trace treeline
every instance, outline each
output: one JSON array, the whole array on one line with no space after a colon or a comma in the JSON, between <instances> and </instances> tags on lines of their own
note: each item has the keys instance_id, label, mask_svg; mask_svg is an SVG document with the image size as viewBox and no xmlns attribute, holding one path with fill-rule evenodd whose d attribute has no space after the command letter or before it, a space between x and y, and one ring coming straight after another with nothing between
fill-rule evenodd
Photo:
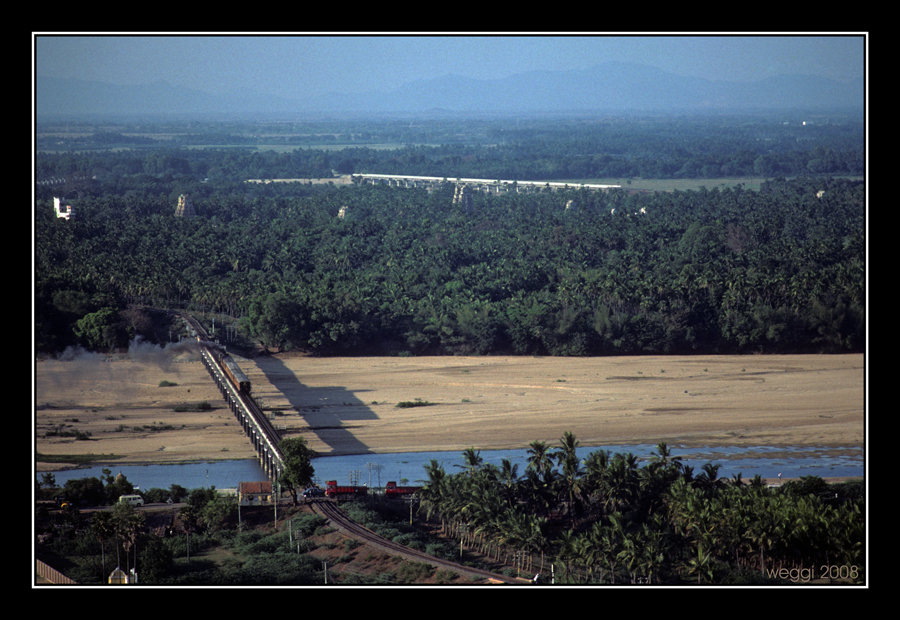
<instances>
[{"instance_id":1,"label":"treeline","mask_svg":"<svg viewBox=\"0 0 900 620\"><path fill-rule=\"evenodd\" d=\"M177 183L156 179L151 184L118 191L85 191L72 201L76 216L69 222L53 216L51 188L41 188L35 208L36 331L38 351L57 351L75 343L101 350L125 345L132 337L152 332L147 315L126 308L130 303L185 308L241 317L245 332L271 349L300 349L318 353L511 354L584 355L695 352L861 352L865 325L865 183L825 179L773 180L757 192L740 188L661 193L558 191L501 195L474 192L468 202L453 204L453 186L434 192L383 187ZM174 215L178 194L187 190L197 217L180 219Z\"/></svg>"},{"instance_id":2,"label":"treeline","mask_svg":"<svg viewBox=\"0 0 900 620\"><path fill-rule=\"evenodd\" d=\"M524 141L502 146L470 146L464 145L418 146L409 145L391 149L352 147L333 150L297 149L286 153L249 147L217 150L208 148L195 151L170 149L131 152L113 155L107 152L43 155L37 170L38 180L62 176L73 177L89 169L94 176L109 182L124 175L146 175L146 180L157 177L173 180L188 178L205 178L218 183L253 178L321 178L335 174L372 173L521 180L622 179L672 179L825 175L864 175L865 162L862 151L822 145L779 152L746 144L734 151L687 149L673 137L669 143L657 145L649 139L641 150L609 153L599 150L608 144L582 144L577 147L565 142Z\"/></svg>"},{"instance_id":3,"label":"treeline","mask_svg":"<svg viewBox=\"0 0 900 620\"><path fill-rule=\"evenodd\" d=\"M674 117L459 120L314 122L285 124L238 124L231 126L192 124L157 127L137 126L76 127L46 128L37 136L37 147L46 154L37 160L37 180L86 173L108 181L126 175L207 178L215 182L260 178L319 177L357 172L532 180L621 178L715 178L741 176L864 175L864 125L853 117L815 118L811 123L795 115Z\"/></svg>"},{"instance_id":4,"label":"treeline","mask_svg":"<svg viewBox=\"0 0 900 620\"><path fill-rule=\"evenodd\" d=\"M335 169L341 172L404 173L413 175L513 179L716 178L739 176L790 176L814 174L862 175L865 165L858 124L805 127L800 125L742 124L730 119L714 123L684 120L667 121L591 123L570 126L568 131L530 127L526 129L504 128L493 133L496 144L475 146L465 144L412 146L390 151L362 148L348 149L335 158Z\"/></svg>"},{"instance_id":5,"label":"treeline","mask_svg":"<svg viewBox=\"0 0 900 620\"><path fill-rule=\"evenodd\" d=\"M771 489L758 476L746 482L737 474L731 480L718 477L718 466L707 462L697 473L661 443L646 464L640 464L634 454L596 450L581 460L576 454L578 440L566 432L555 447L540 441L530 443L525 471L505 460L498 466L484 462L475 448L464 451L464 471L450 473L433 460L426 468L427 482L420 494L420 513L441 522L443 531L461 540L461 544L498 560L516 556L518 567L549 580L551 563L556 584L745 584L866 583L864 487L858 481L832 485L812 475Z\"/></svg>"}]
</instances>

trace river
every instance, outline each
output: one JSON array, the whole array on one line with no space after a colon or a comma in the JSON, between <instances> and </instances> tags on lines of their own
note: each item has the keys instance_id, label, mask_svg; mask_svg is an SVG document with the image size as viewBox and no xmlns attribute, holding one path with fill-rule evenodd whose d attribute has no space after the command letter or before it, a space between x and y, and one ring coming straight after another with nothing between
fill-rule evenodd
<instances>
[{"instance_id":1,"label":"river","mask_svg":"<svg viewBox=\"0 0 900 620\"><path fill-rule=\"evenodd\" d=\"M705 463L719 464L718 476L726 479L738 474L746 481L758 474L765 479L789 479L804 476L818 476L823 478L864 477L865 461L862 448L766 447L730 447L682 448L670 446L672 456L679 457L698 474ZM139 489L169 488L173 483L189 489L215 487L221 489L237 487L239 482L265 480L266 476L255 460L225 460L221 461L176 464L122 465L106 465L52 472L58 485L63 485L67 480L91 477L103 478L103 469L109 469L113 475L121 473ZM337 480L343 484L361 484L378 487L391 480L411 485L424 484L426 477L425 466L433 460L437 461L448 474L458 473L464 465L463 453L459 452L418 452L414 453L374 454L317 457L313 461L316 482L323 484L327 480ZM611 454L632 452L644 464L656 449L655 444L580 447L576 453L582 458L599 449L609 450ZM515 450L483 450L478 453L484 462L499 466L505 457L518 467L518 473L523 475L527 460L527 449Z\"/></svg>"}]
</instances>

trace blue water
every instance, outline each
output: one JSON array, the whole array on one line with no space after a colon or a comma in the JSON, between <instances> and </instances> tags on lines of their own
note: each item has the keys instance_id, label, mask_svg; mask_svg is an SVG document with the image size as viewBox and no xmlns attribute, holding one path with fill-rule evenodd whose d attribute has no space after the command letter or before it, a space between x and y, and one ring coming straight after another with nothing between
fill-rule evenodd
<instances>
[{"instance_id":1,"label":"blue water","mask_svg":"<svg viewBox=\"0 0 900 620\"><path fill-rule=\"evenodd\" d=\"M797 478L802 476L837 477L860 477L864 475L865 463L862 449L846 448L834 450L822 448L725 447L681 448L670 446L671 456L682 457L682 462L693 467L696 476L707 462L719 465L718 476L726 479L738 474L747 481L757 474L764 478ZM266 476L255 460L232 460L168 465L111 465L52 472L60 486L68 480L89 477L103 478L103 468L109 469L113 475L121 473L139 489L162 488L167 489L174 483L186 488L236 488L239 482L265 480ZM458 473L464 466L463 452L424 452L418 453L352 455L319 457L313 460L316 481L337 480L343 484L365 484L371 486L383 486L389 479L410 484L422 484L426 479L425 466L432 460L437 461L448 474ZM576 453L582 458L599 449L607 450L612 454L630 452L639 458L642 465L656 450L655 444L580 447ZM518 473L523 475L527 461L527 449L478 451L483 462L499 466L505 457L518 467Z\"/></svg>"},{"instance_id":2,"label":"blue water","mask_svg":"<svg viewBox=\"0 0 900 620\"><path fill-rule=\"evenodd\" d=\"M236 488L241 481L259 481L268 479L256 460L227 460L223 461L176 464L126 465L106 465L52 472L58 485L63 486L67 480L96 477L102 479L106 476L102 471L107 468L114 476L121 473L134 485L143 491L152 488L168 489L173 483L188 489L216 487L217 489ZM42 473L38 473L37 478L41 478Z\"/></svg>"},{"instance_id":3,"label":"blue water","mask_svg":"<svg viewBox=\"0 0 900 620\"><path fill-rule=\"evenodd\" d=\"M703 465L709 462L719 465L718 476L726 479L738 474L747 481L757 474L764 478L797 478L810 475L824 477L864 477L864 460L862 450L851 448L828 450L820 448L716 447L680 449L669 446L673 457L682 457L682 462L693 467L695 475L700 473ZM405 481L409 484L421 484L428 478L424 468L432 459L438 462L448 474L458 473L466 466L462 452L422 452L424 453L381 454L321 457L313 460L316 476L321 481L333 479L343 483L355 482L372 486L381 486L388 480ZM640 466L656 451L656 445L645 444L641 445L614 445L599 447L581 447L575 451L582 460L590 453L599 449L608 450L610 454L630 452L639 458ZM523 475L527 462L527 449L514 450L484 450L478 452L483 461L499 467L504 457L518 467L518 474Z\"/></svg>"}]
</instances>

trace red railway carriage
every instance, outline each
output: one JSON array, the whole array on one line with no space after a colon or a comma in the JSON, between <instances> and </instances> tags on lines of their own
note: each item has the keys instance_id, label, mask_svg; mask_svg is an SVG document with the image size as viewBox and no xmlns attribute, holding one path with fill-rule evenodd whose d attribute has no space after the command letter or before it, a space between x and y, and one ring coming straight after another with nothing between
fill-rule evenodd
<instances>
[{"instance_id":1,"label":"red railway carriage","mask_svg":"<svg viewBox=\"0 0 900 620\"><path fill-rule=\"evenodd\" d=\"M404 497L413 495L421 489L421 487L415 486L398 486L395 481L388 481L385 490L385 495L388 497Z\"/></svg>"},{"instance_id":2,"label":"red railway carriage","mask_svg":"<svg viewBox=\"0 0 900 620\"><path fill-rule=\"evenodd\" d=\"M326 481L326 486L325 493L326 497L338 499L346 499L365 496L368 494L368 487L364 486L346 485L338 485L336 480Z\"/></svg>"}]
</instances>

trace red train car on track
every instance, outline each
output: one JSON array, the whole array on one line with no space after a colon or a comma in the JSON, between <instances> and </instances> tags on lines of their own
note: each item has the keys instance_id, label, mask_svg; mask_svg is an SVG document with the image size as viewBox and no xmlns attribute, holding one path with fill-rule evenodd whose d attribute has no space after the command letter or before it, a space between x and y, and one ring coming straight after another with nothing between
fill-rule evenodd
<instances>
[{"instance_id":1,"label":"red train car on track","mask_svg":"<svg viewBox=\"0 0 900 620\"><path fill-rule=\"evenodd\" d=\"M338 485L336 480L326 481L326 486L325 493L326 497L338 499L348 499L356 497L365 497L368 493L368 487L364 486L348 485Z\"/></svg>"},{"instance_id":2,"label":"red train car on track","mask_svg":"<svg viewBox=\"0 0 900 620\"><path fill-rule=\"evenodd\" d=\"M385 490L385 496L395 498L404 497L413 495L421 489L421 487L415 486L398 486L395 481L388 481Z\"/></svg>"}]
</instances>

